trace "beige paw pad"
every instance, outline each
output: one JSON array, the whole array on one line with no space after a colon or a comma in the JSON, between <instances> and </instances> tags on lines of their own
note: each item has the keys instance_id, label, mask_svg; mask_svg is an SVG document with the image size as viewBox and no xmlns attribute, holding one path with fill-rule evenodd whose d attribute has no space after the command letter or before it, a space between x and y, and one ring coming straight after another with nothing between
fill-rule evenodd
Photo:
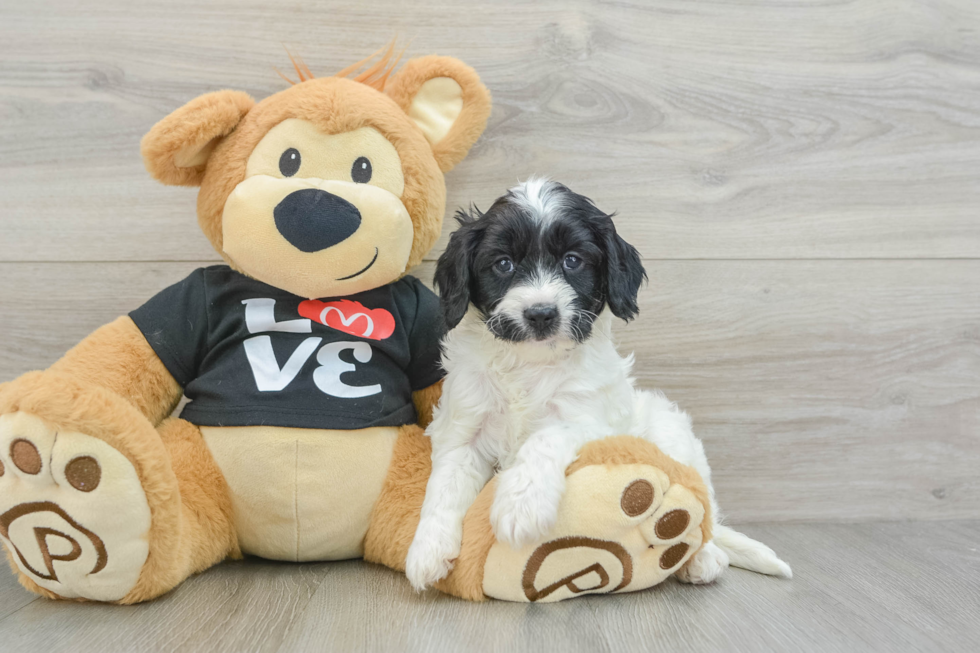
<instances>
[{"instance_id":1,"label":"beige paw pad","mask_svg":"<svg viewBox=\"0 0 980 653\"><path fill-rule=\"evenodd\" d=\"M40 586L66 598L82 597L95 600L108 601L122 599L136 583L149 551L147 536L150 526L150 511L135 469L124 455L99 439L80 433L58 431L38 418L25 412L0 416L0 537L21 572Z\"/></svg>"},{"instance_id":2,"label":"beige paw pad","mask_svg":"<svg viewBox=\"0 0 980 653\"><path fill-rule=\"evenodd\" d=\"M702 535L700 526L705 514L704 508L688 488L670 484L667 474L649 465L587 465L566 478L566 488L556 525L547 538L516 551L498 542L491 547L484 570L483 590L487 596L506 600L529 602L551 602L586 594L639 590L658 584L678 570L701 545Z\"/></svg>"}]
</instances>

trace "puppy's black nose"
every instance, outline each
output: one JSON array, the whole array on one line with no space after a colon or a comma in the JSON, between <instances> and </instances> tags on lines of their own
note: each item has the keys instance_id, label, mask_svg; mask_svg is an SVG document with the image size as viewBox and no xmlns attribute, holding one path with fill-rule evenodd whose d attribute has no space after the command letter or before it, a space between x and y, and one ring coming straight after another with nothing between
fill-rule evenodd
<instances>
[{"instance_id":1,"label":"puppy's black nose","mask_svg":"<svg viewBox=\"0 0 980 653\"><path fill-rule=\"evenodd\" d=\"M360 226L361 218L359 211L354 205L340 197L322 190L309 188L296 191L289 194L274 208L275 225L282 236L292 245L303 252L316 252L340 243L355 233Z\"/></svg>"},{"instance_id":2,"label":"puppy's black nose","mask_svg":"<svg viewBox=\"0 0 980 653\"><path fill-rule=\"evenodd\" d=\"M558 310L555 305L537 304L524 310L523 314L526 321L534 330L540 334L548 332L556 325L558 317Z\"/></svg>"}]
</instances>

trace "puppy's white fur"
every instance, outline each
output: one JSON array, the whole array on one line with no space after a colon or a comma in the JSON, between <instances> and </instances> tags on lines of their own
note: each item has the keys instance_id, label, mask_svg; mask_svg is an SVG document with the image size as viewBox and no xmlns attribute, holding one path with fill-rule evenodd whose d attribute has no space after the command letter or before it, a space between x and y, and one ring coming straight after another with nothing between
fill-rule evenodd
<instances>
[{"instance_id":1,"label":"puppy's white fur","mask_svg":"<svg viewBox=\"0 0 980 653\"><path fill-rule=\"evenodd\" d=\"M547 224L557 218L564 206L564 194L548 177L534 177L523 183L518 185L510 190L516 203L522 205L531 217L540 224Z\"/></svg>"},{"instance_id":2,"label":"puppy's white fur","mask_svg":"<svg viewBox=\"0 0 980 653\"><path fill-rule=\"evenodd\" d=\"M713 514L718 516L709 466L701 443L693 434L690 417L660 393L637 390L630 375L634 359L618 355L611 336L612 316L608 309L597 318L592 336L582 344L562 336L547 342L508 342L493 337L476 309L471 309L444 341L443 363L447 371L441 401L427 432L433 441L432 468L418 528L406 560L406 573L413 586L420 590L447 575L460 551L464 514L497 468L501 469L490 518L497 539L516 548L544 536L554 524L565 484L565 470L585 443L613 435L628 434L647 439L675 459L696 469L710 490ZM729 564L731 549L725 545L734 541L739 557L731 562L763 573L791 577L791 569L764 545L720 525L715 527L716 540L707 544L677 577L691 583L711 583Z\"/></svg>"}]
</instances>

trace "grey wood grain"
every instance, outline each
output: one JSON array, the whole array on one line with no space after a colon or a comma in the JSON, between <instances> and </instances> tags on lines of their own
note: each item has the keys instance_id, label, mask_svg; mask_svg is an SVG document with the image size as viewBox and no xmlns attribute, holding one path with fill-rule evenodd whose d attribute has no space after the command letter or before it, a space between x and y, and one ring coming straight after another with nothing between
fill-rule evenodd
<instances>
[{"instance_id":1,"label":"grey wood grain","mask_svg":"<svg viewBox=\"0 0 980 653\"><path fill-rule=\"evenodd\" d=\"M635 370L641 387L660 388L694 416L695 429L705 443L722 508L737 521L815 521L972 518L980 514L980 445L980 261L770 261L647 261L651 282L640 294L641 317L616 331L621 352L637 354ZM31 369L45 368L90 331L137 306L164 287L185 277L197 263L0 263L0 330L6 341L0 349L0 383ZM421 279L431 281L432 263L415 270Z\"/></svg>"},{"instance_id":2,"label":"grey wood grain","mask_svg":"<svg viewBox=\"0 0 980 653\"><path fill-rule=\"evenodd\" d=\"M660 388L694 416L695 430L704 440L722 508L741 520L828 520L969 517L977 515L980 485L976 472L980 445L980 272L979 261L860 261L758 262L694 261L648 263L651 284L641 295L641 317L621 332L621 350L637 352L635 372L642 386Z\"/></svg>"},{"instance_id":3,"label":"grey wood grain","mask_svg":"<svg viewBox=\"0 0 980 653\"><path fill-rule=\"evenodd\" d=\"M0 572L0 574L3 578L0 581L0 620L9 616L23 608L34 601L40 600L40 597L28 592L16 582L16 577L10 573L9 567ZM2 626L0 626L0 632L2 632Z\"/></svg>"},{"instance_id":4,"label":"grey wood grain","mask_svg":"<svg viewBox=\"0 0 980 653\"><path fill-rule=\"evenodd\" d=\"M139 160L138 141L154 122L200 93L227 87L244 89L260 99L286 86L272 67L289 67L283 44L302 55L316 72L328 75L400 34L412 55L436 52L458 56L477 68L495 96L495 108L487 133L468 160L449 175L449 208L474 202L486 205L519 177L550 174L622 214L622 231L650 258L794 258L977 257L980 253L980 6L972 0L815 0L805 3L661 1L480 2L404 3L399 0L375 0L366 6L346 1L184 0L151 2L46 0L0 4L0 223L3 235L0 260L207 260L217 258L195 227L193 190L161 188L149 179Z\"/></svg>"},{"instance_id":5,"label":"grey wood grain","mask_svg":"<svg viewBox=\"0 0 980 653\"><path fill-rule=\"evenodd\" d=\"M712 586L692 587L670 581L652 590L618 596L585 597L557 604L537 606L494 602L472 604L435 593L415 594L401 574L358 561L304 565L282 564L255 560L227 563L187 581L171 594L146 605L122 607L37 600L0 619L4 650L85 651L501 651L516 652L549 650L576 651L972 651L980 634L980 556L977 545L980 521L919 523L755 525L744 530L774 546L794 567L796 577L789 582L733 569ZM0 600L5 600L13 577L0 573Z\"/></svg>"}]
</instances>

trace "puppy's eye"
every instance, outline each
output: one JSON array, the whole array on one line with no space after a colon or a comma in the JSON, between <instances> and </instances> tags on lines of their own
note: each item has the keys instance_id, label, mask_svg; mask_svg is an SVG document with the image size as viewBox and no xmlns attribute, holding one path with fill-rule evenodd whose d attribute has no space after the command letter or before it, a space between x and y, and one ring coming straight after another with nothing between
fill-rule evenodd
<instances>
[{"instance_id":1,"label":"puppy's eye","mask_svg":"<svg viewBox=\"0 0 980 653\"><path fill-rule=\"evenodd\" d=\"M563 266L566 270L570 271L574 271L580 267L582 263L582 259L578 256L573 254L569 254L564 257Z\"/></svg>"},{"instance_id":2,"label":"puppy's eye","mask_svg":"<svg viewBox=\"0 0 980 653\"><path fill-rule=\"evenodd\" d=\"M297 173L301 164L301 157L299 152L294 148L288 148L281 156L279 162L279 171L286 177L291 177Z\"/></svg>"},{"instance_id":3,"label":"puppy's eye","mask_svg":"<svg viewBox=\"0 0 980 653\"><path fill-rule=\"evenodd\" d=\"M351 170L351 177L354 182L359 183L367 183L371 180L373 171L371 163L369 159L363 156L356 159Z\"/></svg>"},{"instance_id":4,"label":"puppy's eye","mask_svg":"<svg viewBox=\"0 0 980 653\"><path fill-rule=\"evenodd\" d=\"M514 265L511 259L507 258L502 258L494 263L494 267L498 272L506 274L513 272L514 268Z\"/></svg>"}]
</instances>

